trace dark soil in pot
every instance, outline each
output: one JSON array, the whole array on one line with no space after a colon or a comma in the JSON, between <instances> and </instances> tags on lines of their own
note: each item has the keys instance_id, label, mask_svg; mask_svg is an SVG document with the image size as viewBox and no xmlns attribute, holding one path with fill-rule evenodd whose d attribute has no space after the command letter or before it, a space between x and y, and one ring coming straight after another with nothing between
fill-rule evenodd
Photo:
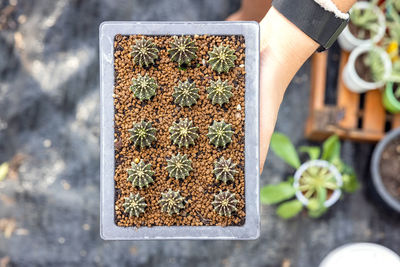
<instances>
[{"instance_id":1,"label":"dark soil in pot","mask_svg":"<svg viewBox=\"0 0 400 267\"><path fill-rule=\"evenodd\" d=\"M198 48L197 58L184 68L178 68L177 63L172 61L168 53L172 36L151 36L159 51L158 58L153 65L143 68L133 64L131 54L131 45L143 36L137 35L126 36L116 35L114 42L115 86L114 91L115 123L115 221L118 226L204 226L233 226L243 225L245 221L245 181L244 174L245 158L244 154L245 92L245 45L243 36L213 36L207 35L191 36ZM199 130L199 136L195 143L187 148L174 146L170 139L169 127L180 118L189 118ZM227 73L219 73L212 70L208 63L208 51L221 44L236 50L235 66ZM156 138L151 147L139 149L133 146L128 129L141 120L152 121L152 126L157 129ZM143 160L152 166L154 182L147 187L140 189L127 180L127 170L133 161ZM156 95L150 100L141 101L134 97L130 88L132 81L139 74L154 77L159 85ZM233 134L232 141L224 148L217 148L209 143L208 128L214 120L223 120L232 125ZM195 82L200 96L196 104L190 107L181 107L175 103L172 94L179 81ZM189 155L193 169L185 179L179 180L169 177L166 159L178 153ZM232 87L233 97L222 106L212 104L206 91L211 80L219 79L228 81ZM214 209L212 204L214 197L220 190L235 193L237 201L237 210L230 217L220 216ZM179 213L171 216L161 211L159 200L168 189L179 190L181 195L185 200L185 206ZM225 183L217 181L213 172L214 162L222 156L229 158L237 164L235 180ZM130 216L123 209L124 198L131 193L139 193L146 201L145 213L138 217Z\"/></svg>"},{"instance_id":2,"label":"dark soil in pot","mask_svg":"<svg viewBox=\"0 0 400 267\"><path fill-rule=\"evenodd\" d=\"M349 30L355 37L359 39L366 40L370 39L372 36L371 31L369 30L364 29L357 26L353 24L351 20L350 20L348 24Z\"/></svg>"},{"instance_id":3,"label":"dark soil in pot","mask_svg":"<svg viewBox=\"0 0 400 267\"><path fill-rule=\"evenodd\" d=\"M368 65L365 64L365 60L367 56L367 53L362 53L364 54L359 55L356 60L355 63L355 68L358 75L364 80L368 82L374 82L372 74L371 69Z\"/></svg>"},{"instance_id":4,"label":"dark soil in pot","mask_svg":"<svg viewBox=\"0 0 400 267\"><path fill-rule=\"evenodd\" d=\"M382 178L382 181L387 191L394 197L400 201L400 137L397 137L390 142L384 149L382 153L379 170Z\"/></svg>"},{"instance_id":5,"label":"dark soil in pot","mask_svg":"<svg viewBox=\"0 0 400 267\"><path fill-rule=\"evenodd\" d=\"M396 100L400 102L400 96L397 96L396 93L397 90L400 90L399 88L400 84L398 83L394 83L393 86L393 92L394 96L396 99Z\"/></svg>"}]
</instances>

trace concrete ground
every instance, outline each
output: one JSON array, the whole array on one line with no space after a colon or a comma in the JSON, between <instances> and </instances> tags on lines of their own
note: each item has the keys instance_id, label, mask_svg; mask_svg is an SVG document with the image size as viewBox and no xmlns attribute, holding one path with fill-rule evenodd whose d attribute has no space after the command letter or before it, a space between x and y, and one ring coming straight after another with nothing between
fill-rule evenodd
<instances>
[{"instance_id":1,"label":"concrete ground","mask_svg":"<svg viewBox=\"0 0 400 267\"><path fill-rule=\"evenodd\" d=\"M291 221L284 221L276 217L274 207L262 206L262 236L256 241L183 241L107 242L99 238L99 130L98 26L104 20L221 20L239 7L239 0L148 0L144 1L84 0L23 0L6 0L0 2L1 15L8 14L6 20L0 18L0 162L12 161L12 170L8 178L0 182L0 266L84 266L280 266L286 258L294 266L315 267L329 251L336 247L349 242L367 241L380 243L400 253L400 219L380 206L368 189L368 169L372 146L343 142L344 159L355 167L362 183L362 189L337 204L320 220L312 220L303 215ZM279 115L277 129L289 135L297 145L306 143L303 136L304 122L306 118L309 89L309 62L298 73L289 87ZM284 179L291 170L271 153L268 157L261 179L262 185ZM16 9L9 6L16 3Z\"/></svg>"}]
</instances>

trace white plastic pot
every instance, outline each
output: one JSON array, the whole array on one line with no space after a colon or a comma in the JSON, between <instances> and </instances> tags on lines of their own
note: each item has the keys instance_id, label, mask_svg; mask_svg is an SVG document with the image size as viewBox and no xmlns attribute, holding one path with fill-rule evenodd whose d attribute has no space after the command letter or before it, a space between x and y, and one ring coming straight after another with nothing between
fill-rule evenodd
<instances>
[{"instance_id":1,"label":"white plastic pot","mask_svg":"<svg viewBox=\"0 0 400 267\"><path fill-rule=\"evenodd\" d=\"M379 28L376 34L372 39L368 39L364 40L363 39L359 39L351 33L348 26L346 26L342 33L338 36L338 41L342 49L347 51L351 51L357 47L361 45L378 43L384 37L386 28L385 16L381 10L376 6L370 3L365 1L357 2L355 3L352 9L367 9L372 8L378 17Z\"/></svg>"},{"instance_id":2,"label":"white plastic pot","mask_svg":"<svg viewBox=\"0 0 400 267\"><path fill-rule=\"evenodd\" d=\"M299 181L303 173L309 168L314 166L319 167L328 168L330 172L334 175L336 181L339 188L335 190L331 196L324 202L324 206L327 208L331 206L336 203L339 199L341 195L341 190L339 189L343 183L341 174L335 166L327 161L323 160L312 160L302 164L297 170L294 176L294 184L293 184L295 188L299 188ZM305 206L307 206L309 201L303 194L300 190L296 190L296 198Z\"/></svg>"},{"instance_id":3,"label":"white plastic pot","mask_svg":"<svg viewBox=\"0 0 400 267\"><path fill-rule=\"evenodd\" d=\"M342 78L344 82L348 89L352 91L357 93L361 93L382 87L385 83L385 79L391 74L392 64L390 58L386 52L382 49L371 45L362 45L353 50L350 54L349 59L343 71ZM385 72L384 77L382 81L374 82L370 82L366 81L359 76L356 70L355 65L356 59L361 55L367 53L372 50L377 51L380 55L383 61Z\"/></svg>"}]
</instances>

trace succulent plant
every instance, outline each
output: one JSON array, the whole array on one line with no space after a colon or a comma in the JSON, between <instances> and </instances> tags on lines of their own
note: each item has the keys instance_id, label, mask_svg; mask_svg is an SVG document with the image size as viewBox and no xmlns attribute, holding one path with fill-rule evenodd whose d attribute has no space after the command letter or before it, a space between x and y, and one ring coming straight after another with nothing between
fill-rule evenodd
<instances>
[{"instance_id":1,"label":"succulent plant","mask_svg":"<svg viewBox=\"0 0 400 267\"><path fill-rule=\"evenodd\" d=\"M234 61L236 60L235 51L227 46L219 45L221 46L214 46L213 50L209 52L208 51L209 57L208 63L211 65L212 69L220 73L223 72L228 72L231 67L234 67Z\"/></svg>"},{"instance_id":2,"label":"succulent plant","mask_svg":"<svg viewBox=\"0 0 400 267\"><path fill-rule=\"evenodd\" d=\"M199 96L198 91L199 93L199 89L195 87L195 83L189 83L189 81L184 81L186 82L179 82L179 84L175 89L173 94L172 94L175 99L175 103L180 105L182 107L186 106L190 106L196 103Z\"/></svg>"},{"instance_id":3,"label":"succulent plant","mask_svg":"<svg viewBox=\"0 0 400 267\"><path fill-rule=\"evenodd\" d=\"M237 206L238 201L235 196L235 193L231 193L228 189L228 191L221 191L217 194L214 196L214 200L212 203L214 207L214 210L221 216L225 216L230 217L232 213L232 212L237 211L236 204Z\"/></svg>"},{"instance_id":4,"label":"succulent plant","mask_svg":"<svg viewBox=\"0 0 400 267\"><path fill-rule=\"evenodd\" d=\"M154 182L152 178L154 174L154 173L151 168L151 164L145 164L143 160L139 160L141 161L137 164L134 162L131 163L131 169L126 170L128 171L128 176L127 180L131 182L133 186L136 186L140 188L147 187L150 183Z\"/></svg>"},{"instance_id":5,"label":"succulent plant","mask_svg":"<svg viewBox=\"0 0 400 267\"><path fill-rule=\"evenodd\" d=\"M231 162L233 161L230 158L226 160L222 156L219 160L214 163L214 169L213 173L216 175L216 179L226 183L229 181L234 181L234 175L238 173L238 172L239 171L235 170L236 164Z\"/></svg>"},{"instance_id":6,"label":"succulent plant","mask_svg":"<svg viewBox=\"0 0 400 267\"><path fill-rule=\"evenodd\" d=\"M122 205L124 208L126 213L128 213L130 217L137 216L135 217L139 217L141 213L144 213L147 205L144 197L141 197L139 193L135 194L132 193L131 192L129 197L125 197L125 201L123 205Z\"/></svg>"},{"instance_id":7,"label":"succulent plant","mask_svg":"<svg viewBox=\"0 0 400 267\"><path fill-rule=\"evenodd\" d=\"M169 173L169 176L173 178L179 179L183 179L187 176L188 176L191 170L193 170L191 166L191 160L189 160L186 154L182 155L179 153L176 155L172 155L171 159L167 159L167 166L166 168Z\"/></svg>"},{"instance_id":8,"label":"succulent plant","mask_svg":"<svg viewBox=\"0 0 400 267\"><path fill-rule=\"evenodd\" d=\"M213 144L217 147L224 147L224 149L226 145L232 141L231 138L234 132L231 128L231 124L228 124L223 121L225 120L220 121L222 122L214 121L213 123L210 127L209 125L209 130L207 136L208 136L210 140L209 142Z\"/></svg>"},{"instance_id":9,"label":"succulent plant","mask_svg":"<svg viewBox=\"0 0 400 267\"><path fill-rule=\"evenodd\" d=\"M175 36L173 37L174 39L172 43L171 41L171 49L169 50L168 51L171 56L172 60L177 62L179 66L183 64L189 64L191 60L195 58L196 57L196 53L198 49L196 45L195 47L195 43L188 35L187 37L183 36L179 37Z\"/></svg>"},{"instance_id":10,"label":"succulent plant","mask_svg":"<svg viewBox=\"0 0 400 267\"><path fill-rule=\"evenodd\" d=\"M153 127L151 122L142 121L134 124L132 129L127 130L131 133L130 140L133 141L135 146L139 146L142 148L148 146L150 146L153 141L156 140L155 134L157 130Z\"/></svg>"},{"instance_id":11,"label":"succulent plant","mask_svg":"<svg viewBox=\"0 0 400 267\"><path fill-rule=\"evenodd\" d=\"M374 10L375 5L371 3L370 7L366 9L355 8L351 9L350 14L350 22L353 24L358 27L357 38L361 39L372 38L376 35L379 29L379 22L378 15ZM368 36L368 31L370 34L370 36Z\"/></svg>"},{"instance_id":12,"label":"succulent plant","mask_svg":"<svg viewBox=\"0 0 400 267\"><path fill-rule=\"evenodd\" d=\"M136 40L136 44L131 46L132 50L131 54L133 58L133 62L138 65L147 67L151 64L154 64L154 60L158 58L158 52L159 52L155 45L152 41L152 39L145 39L143 36L141 40Z\"/></svg>"},{"instance_id":13,"label":"succulent plant","mask_svg":"<svg viewBox=\"0 0 400 267\"><path fill-rule=\"evenodd\" d=\"M139 74L137 78L133 78L132 81L132 85L130 88L134 94L134 96L141 100L141 101L145 100L149 100L150 98L156 94L156 90L158 86L154 78L149 77L148 75L142 76Z\"/></svg>"},{"instance_id":14,"label":"succulent plant","mask_svg":"<svg viewBox=\"0 0 400 267\"><path fill-rule=\"evenodd\" d=\"M180 191L173 191L170 189L165 193L161 193L161 198L159 201L160 206L161 204L161 208L162 212L165 212L171 215L175 213L178 214L180 210L184 208L184 199L185 198L180 195Z\"/></svg>"},{"instance_id":15,"label":"succulent plant","mask_svg":"<svg viewBox=\"0 0 400 267\"><path fill-rule=\"evenodd\" d=\"M231 92L232 88L232 86L228 85L228 81L226 81L222 82L219 78L216 82L214 81L210 81L211 85L207 89L208 94L208 98L212 100L212 104L218 104L221 106L225 103L229 103L229 98L233 96L233 93Z\"/></svg>"},{"instance_id":16,"label":"succulent plant","mask_svg":"<svg viewBox=\"0 0 400 267\"><path fill-rule=\"evenodd\" d=\"M180 119L179 123L174 122L172 126L168 129L171 134L172 135L170 137L174 145L175 143L180 148L183 146L187 147L186 148L190 145L195 143L195 141L198 137L198 127L193 126L193 122L186 118L184 119Z\"/></svg>"}]
</instances>

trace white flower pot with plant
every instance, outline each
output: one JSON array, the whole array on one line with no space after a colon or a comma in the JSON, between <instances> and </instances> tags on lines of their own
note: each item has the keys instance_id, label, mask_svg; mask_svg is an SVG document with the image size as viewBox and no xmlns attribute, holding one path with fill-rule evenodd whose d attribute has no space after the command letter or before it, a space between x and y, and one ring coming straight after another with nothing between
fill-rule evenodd
<instances>
[{"instance_id":1,"label":"white flower pot with plant","mask_svg":"<svg viewBox=\"0 0 400 267\"><path fill-rule=\"evenodd\" d=\"M384 86L385 82L391 73L392 67L391 61L387 53L383 49L370 45L365 45L357 47L351 54L348 61L343 71L342 78L348 89L357 93L362 93L371 90L380 88Z\"/></svg>"},{"instance_id":2,"label":"white flower pot with plant","mask_svg":"<svg viewBox=\"0 0 400 267\"><path fill-rule=\"evenodd\" d=\"M342 48L347 51L351 51L358 46L366 44L374 43L378 43L384 37L386 28L385 20L385 16L378 6L376 4L377 1L371 2L362 1L355 4L350 11L350 19L349 23L338 38L338 42Z\"/></svg>"}]
</instances>

